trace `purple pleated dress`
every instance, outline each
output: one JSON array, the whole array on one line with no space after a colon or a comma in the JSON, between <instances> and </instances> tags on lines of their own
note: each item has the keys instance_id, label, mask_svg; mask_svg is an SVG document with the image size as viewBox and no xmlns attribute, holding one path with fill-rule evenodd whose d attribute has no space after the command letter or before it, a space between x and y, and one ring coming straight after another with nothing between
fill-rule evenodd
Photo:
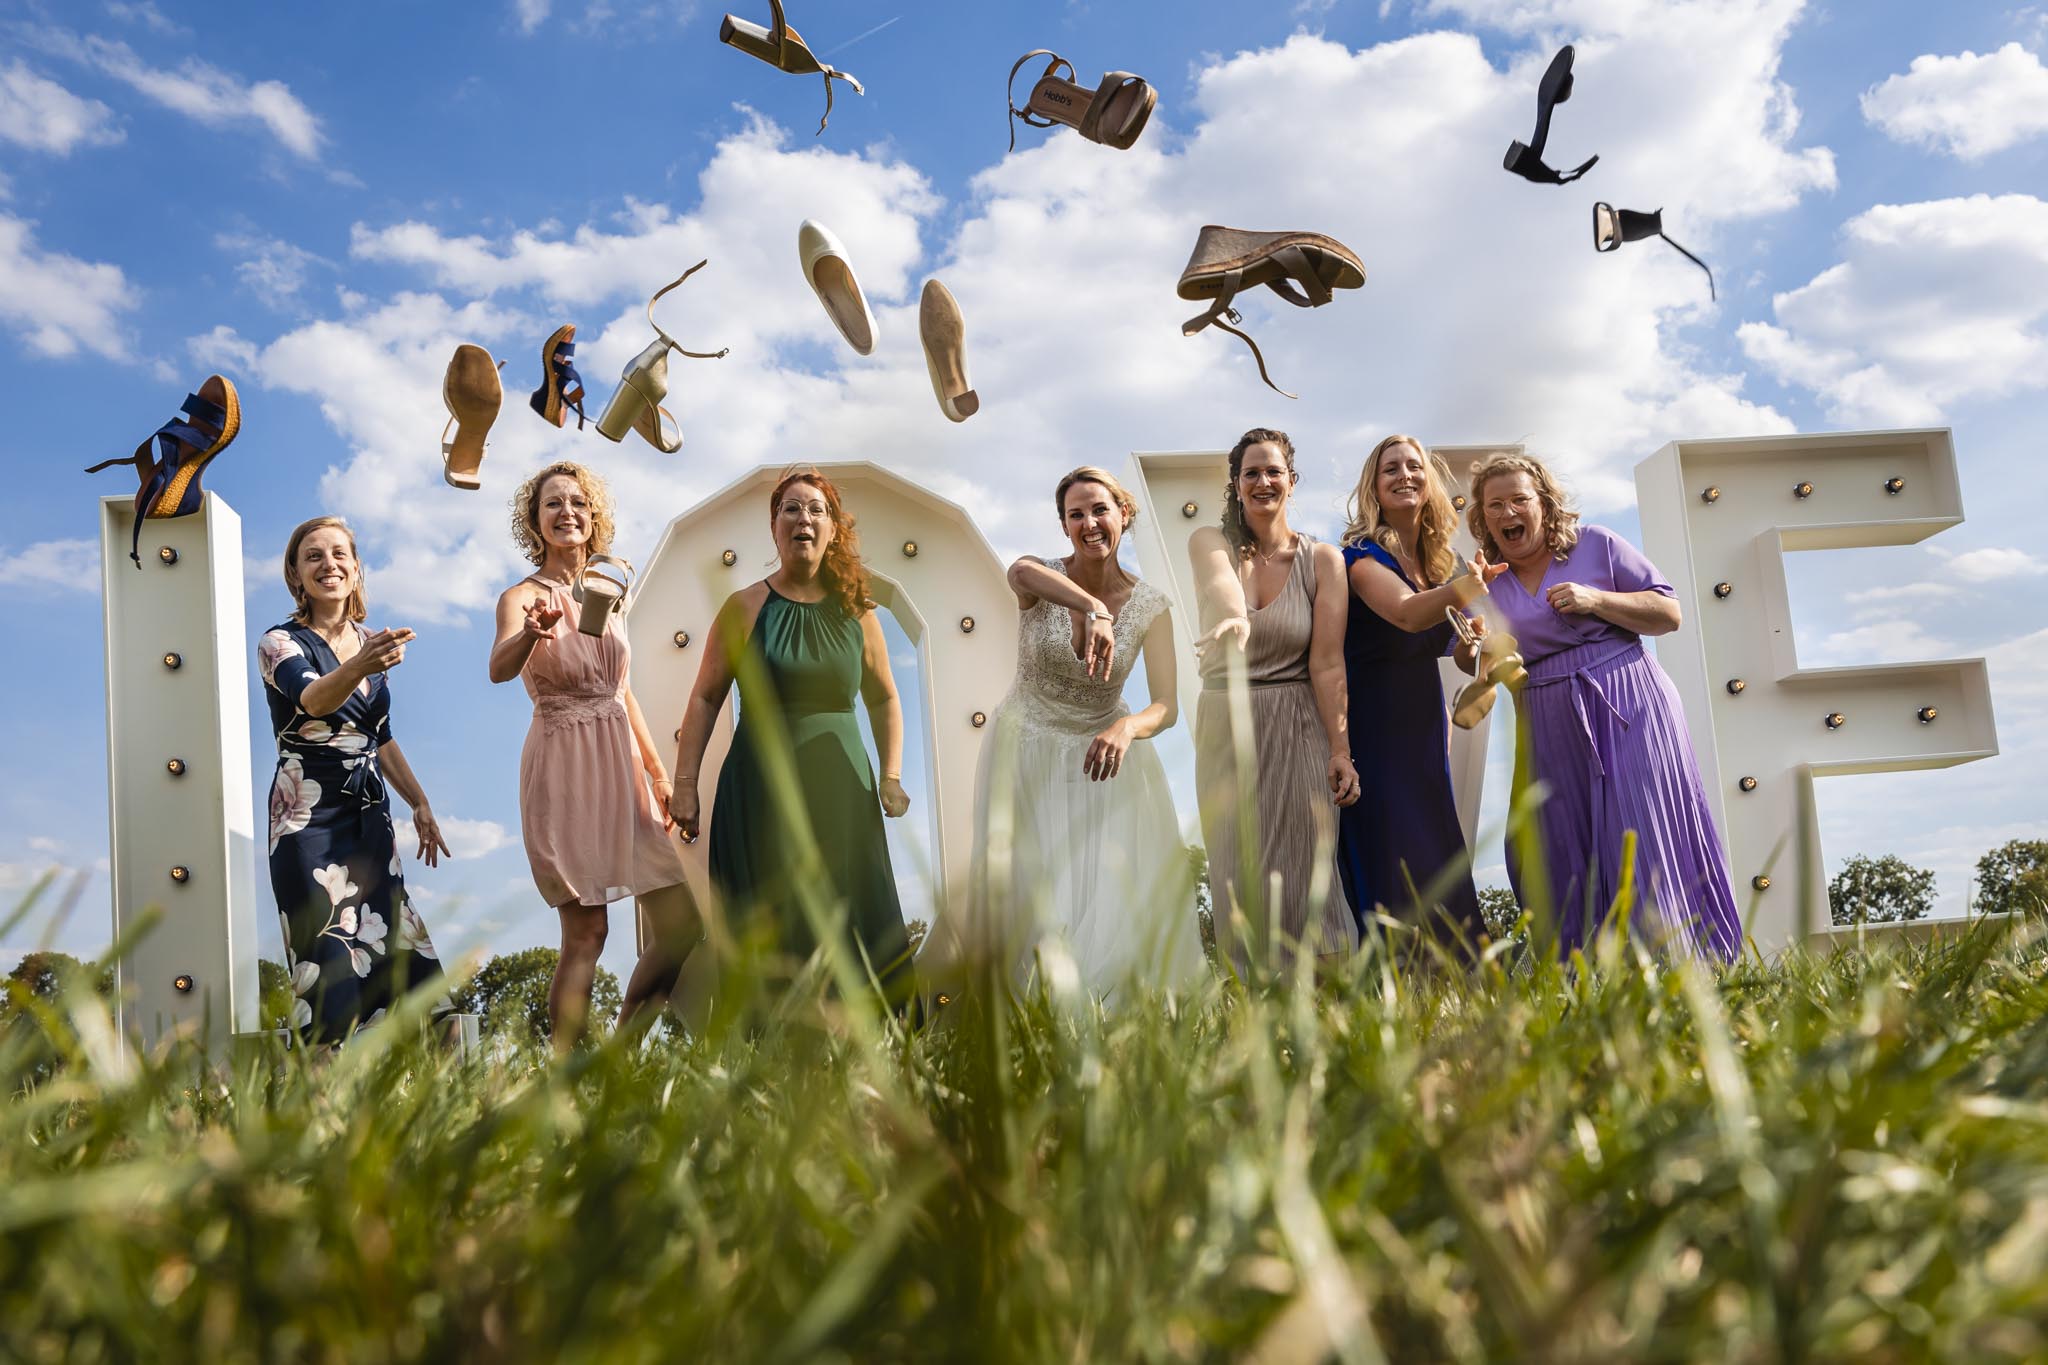
<instances>
[{"instance_id":1,"label":"purple pleated dress","mask_svg":"<svg viewBox=\"0 0 2048 1365\"><path fill-rule=\"evenodd\" d=\"M1671 949L1729 961L1740 951L1741 929L1724 846L1715 827L1675 688L1636 634L1593 615L1561 615L1546 600L1548 589L1565 581L1616 592L1654 591L1670 596L1674 591L1641 552L1607 528L1581 524L1578 542L1562 562L1553 561L1533 594L1511 570L1490 584L1495 621L1516 635L1530 676L1518 700L1518 725L1528 729L1533 773L1518 773L1517 789L1532 775L1550 788L1539 818L1549 891L1563 954L1592 940L1620 887L1623 835L1637 831L1634 926ZM1510 843L1508 869L1522 905L1532 900Z\"/></svg>"}]
</instances>

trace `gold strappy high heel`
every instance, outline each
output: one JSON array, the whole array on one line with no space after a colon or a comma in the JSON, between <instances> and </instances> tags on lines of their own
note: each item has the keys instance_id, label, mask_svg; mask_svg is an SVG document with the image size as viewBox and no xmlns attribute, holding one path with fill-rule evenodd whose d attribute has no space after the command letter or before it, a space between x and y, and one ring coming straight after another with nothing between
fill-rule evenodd
<instances>
[{"instance_id":1,"label":"gold strappy high heel","mask_svg":"<svg viewBox=\"0 0 2048 1365\"><path fill-rule=\"evenodd\" d=\"M660 402L669 392L668 353L671 349L688 358L719 359L729 354L729 347L714 353L699 353L684 348L654 321L653 306L662 296L679 286L708 262L702 260L656 292L647 303L647 316L658 337L628 365L598 424L598 432L614 442L621 441L628 430L636 430L656 449L672 454L680 450L684 441L678 423Z\"/></svg>"}]
</instances>

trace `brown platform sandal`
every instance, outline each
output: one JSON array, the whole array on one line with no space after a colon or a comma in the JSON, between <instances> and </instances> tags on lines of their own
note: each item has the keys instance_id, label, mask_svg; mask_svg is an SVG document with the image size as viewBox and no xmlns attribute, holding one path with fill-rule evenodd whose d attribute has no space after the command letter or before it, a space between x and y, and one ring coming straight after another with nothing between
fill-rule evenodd
<instances>
[{"instance_id":1,"label":"brown platform sandal","mask_svg":"<svg viewBox=\"0 0 2048 1365\"><path fill-rule=\"evenodd\" d=\"M1295 307L1318 307L1330 301L1333 289L1361 287L1367 277L1363 265L1350 249L1329 236L1308 232L1258 233L1208 224L1201 229L1195 249L1178 283L1177 294L1187 300L1214 299L1208 311L1182 325L1185 337L1213 325L1240 338L1251 349L1265 384L1286 397L1297 397L1272 382L1257 344L1234 325L1242 320L1230 304L1239 291L1263 284Z\"/></svg>"},{"instance_id":2,"label":"brown platform sandal","mask_svg":"<svg viewBox=\"0 0 2048 1365\"><path fill-rule=\"evenodd\" d=\"M833 105L832 80L845 80L857 94L864 94L864 88L857 79L820 61L793 27L787 24L781 0L769 0L772 18L771 26L766 28L728 13L723 18L719 36L721 41L782 71L794 74L822 74L826 86L827 106L818 131L819 136L825 130Z\"/></svg>"},{"instance_id":3,"label":"brown platform sandal","mask_svg":"<svg viewBox=\"0 0 2048 1365\"><path fill-rule=\"evenodd\" d=\"M480 489L480 466L485 454L486 438L503 405L500 366L483 347L465 343L457 346L444 375L443 398L450 416L443 433L444 480L452 487L474 492ZM449 429L454 429L454 440L449 440Z\"/></svg>"},{"instance_id":4,"label":"brown platform sandal","mask_svg":"<svg viewBox=\"0 0 2048 1365\"><path fill-rule=\"evenodd\" d=\"M1026 54L1013 65L1007 88L1010 118L1033 127L1069 126L1091 141L1125 151L1136 143L1157 103L1157 92L1150 84L1132 73L1118 71L1107 73L1093 93L1072 81L1075 70L1071 63L1051 50L1041 49ZM1014 104L1014 79L1024 64L1041 55L1050 59L1034 86L1022 110ZM1015 149L1015 122L1010 126L1010 151ZM1065 79L1058 74L1060 67L1066 69Z\"/></svg>"}]
</instances>

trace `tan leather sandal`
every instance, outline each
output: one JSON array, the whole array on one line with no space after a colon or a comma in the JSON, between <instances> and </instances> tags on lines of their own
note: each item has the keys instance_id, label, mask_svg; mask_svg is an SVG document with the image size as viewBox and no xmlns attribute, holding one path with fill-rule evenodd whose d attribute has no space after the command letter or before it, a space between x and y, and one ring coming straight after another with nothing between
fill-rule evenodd
<instances>
[{"instance_id":1,"label":"tan leather sandal","mask_svg":"<svg viewBox=\"0 0 2048 1365\"><path fill-rule=\"evenodd\" d=\"M1183 324L1183 336L1191 336L1211 325L1238 337L1251 349L1265 384L1286 397L1299 397L1273 383L1255 341L1232 325L1243 321L1231 304L1238 292L1263 284L1295 307L1318 307L1331 301L1333 289L1362 287L1367 273L1355 253L1332 237L1312 232L1253 232L1208 224L1201 229L1195 249L1179 281L1177 295L1188 300L1214 299L1209 310Z\"/></svg>"},{"instance_id":2,"label":"tan leather sandal","mask_svg":"<svg viewBox=\"0 0 2048 1365\"><path fill-rule=\"evenodd\" d=\"M857 94L864 94L864 88L857 79L820 61L793 27L787 24L781 0L769 0L773 22L766 28L728 13L724 16L719 35L721 41L782 71L794 74L823 74L828 103L817 134L825 131L833 105L832 80L846 81Z\"/></svg>"},{"instance_id":3,"label":"tan leather sandal","mask_svg":"<svg viewBox=\"0 0 2048 1365\"><path fill-rule=\"evenodd\" d=\"M1093 93L1071 80L1076 71L1069 61L1045 48L1028 53L1014 64L1007 87L1010 119L1035 127L1069 126L1091 141L1123 150L1136 144L1157 102L1157 92L1150 84L1132 73L1117 71L1107 73ZM1014 78L1027 62L1041 55L1050 59L1021 110L1014 103ZM1010 150L1015 148L1015 122L1010 126ZM1067 76L1058 74L1063 67Z\"/></svg>"}]
</instances>

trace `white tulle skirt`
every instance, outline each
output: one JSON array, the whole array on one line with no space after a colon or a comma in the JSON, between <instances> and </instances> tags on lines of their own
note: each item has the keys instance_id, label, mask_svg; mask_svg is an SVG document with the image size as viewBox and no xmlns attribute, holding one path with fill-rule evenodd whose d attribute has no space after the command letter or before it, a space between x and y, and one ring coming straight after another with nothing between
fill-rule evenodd
<instances>
[{"instance_id":1,"label":"white tulle skirt","mask_svg":"<svg viewBox=\"0 0 2048 1365\"><path fill-rule=\"evenodd\" d=\"M1082 764L1096 733L1074 734L1023 723L1000 709L984 746L978 774L971 928L975 938L1013 958L1020 980L1041 969L1060 987L1070 960L1081 988L1098 997L1114 998L1127 983L1146 988L1184 988L1200 978L1204 963L1195 911L1193 873L1162 764L1149 740L1132 743L1115 778L1091 781Z\"/></svg>"}]
</instances>

